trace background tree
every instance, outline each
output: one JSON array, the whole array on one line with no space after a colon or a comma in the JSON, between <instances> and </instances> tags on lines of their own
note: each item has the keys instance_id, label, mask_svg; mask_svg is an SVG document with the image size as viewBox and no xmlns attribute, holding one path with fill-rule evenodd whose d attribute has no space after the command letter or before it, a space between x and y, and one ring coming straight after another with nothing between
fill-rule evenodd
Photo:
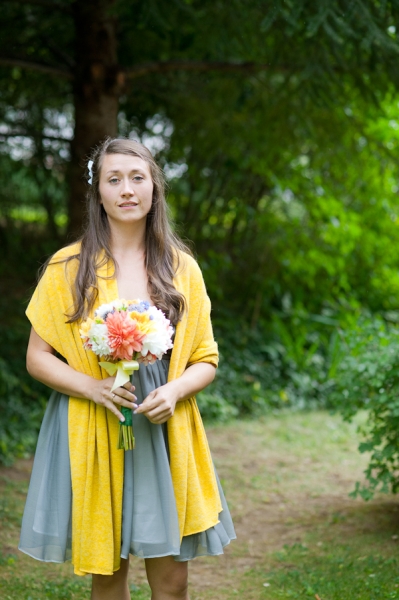
<instances>
[{"instance_id":1,"label":"background tree","mask_svg":"<svg viewBox=\"0 0 399 600\"><path fill-rule=\"evenodd\" d=\"M0 191L0 235L3 251L0 280L7 293L0 297L0 333L5 341L0 372L22 373L26 327L22 312L36 268L49 254L80 231L86 182L84 160L91 148L107 135L120 134L142 140L153 149L171 181L170 205L182 235L193 240L213 302L215 323L226 359L210 407L220 398L220 411L229 413L222 397L227 388L236 407L244 412L258 405L291 401L296 404L326 401L336 353L334 327L347 325L362 306L391 315L398 309L398 253L396 239L398 206L397 193L398 169L395 158L398 143L397 98L398 23L399 1L351 0L254 2L177 1L75 0L3 0L0 28L0 172L4 183ZM247 372L244 389L242 370Z\"/></svg>"},{"instance_id":2,"label":"background tree","mask_svg":"<svg viewBox=\"0 0 399 600\"><path fill-rule=\"evenodd\" d=\"M231 143L233 139L224 125L230 121L228 112L256 104L262 130L281 124L281 96L296 94L294 101L343 99L348 82L369 90L398 78L395 65L398 49L395 37L387 29L396 22L397 2L381 3L371 1L281 2L273 5L263 2L244 3L239 0L229 3L179 1L172 4L153 0L145 3L120 0L5 0L1 28L0 62L4 81L8 84L9 94L3 94L3 119L28 137L45 133L46 121L32 119L32 91L43 109L57 108L61 112L66 102L72 105L73 134L70 141L68 218L70 231L76 233L81 227L84 192L81 162L91 148L107 135L116 136L118 111L124 108L130 124L142 131L150 117L158 113L170 118L175 129L188 126L180 113L217 106L224 117L217 129L219 134ZM205 135L209 120L202 114L200 134ZM264 102L266 89L278 102ZM194 131L189 130L189 145L193 142ZM263 154L263 147L258 145L256 155ZM16 134L6 127L5 136ZM274 119L277 107L280 119Z\"/></svg>"}]
</instances>

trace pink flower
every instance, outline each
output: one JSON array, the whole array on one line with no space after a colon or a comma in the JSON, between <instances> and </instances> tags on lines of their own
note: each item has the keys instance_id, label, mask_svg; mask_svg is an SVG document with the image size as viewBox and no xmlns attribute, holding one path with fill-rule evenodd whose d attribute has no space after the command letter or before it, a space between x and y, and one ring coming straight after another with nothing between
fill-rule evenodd
<instances>
[{"instance_id":1,"label":"pink flower","mask_svg":"<svg viewBox=\"0 0 399 600\"><path fill-rule=\"evenodd\" d=\"M128 313L124 311L119 312L107 314L106 323L108 330L108 341L109 345L112 350L112 356L114 359L127 360L131 360L134 352L140 352L142 348L142 341L145 336L139 329L136 322L130 318Z\"/></svg>"}]
</instances>

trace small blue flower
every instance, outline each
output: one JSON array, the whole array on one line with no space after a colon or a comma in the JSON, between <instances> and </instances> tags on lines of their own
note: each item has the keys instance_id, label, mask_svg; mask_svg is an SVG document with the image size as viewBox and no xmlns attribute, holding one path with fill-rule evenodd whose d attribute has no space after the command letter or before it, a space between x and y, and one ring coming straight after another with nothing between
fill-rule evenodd
<instances>
[{"instance_id":1,"label":"small blue flower","mask_svg":"<svg viewBox=\"0 0 399 600\"><path fill-rule=\"evenodd\" d=\"M147 311L150 306L149 302L147 301L142 301L138 304L132 304L128 306L127 310L130 312L135 311L141 313L143 313Z\"/></svg>"},{"instance_id":2,"label":"small blue flower","mask_svg":"<svg viewBox=\"0 0 399 600\"><path fill-rule=\"evenodd\" d=\"M130 304L127 309L130 312L134 312L132 311L138 312L142 312L139 310L140 306L136 304Z\"/></svg>"}]
</instances>

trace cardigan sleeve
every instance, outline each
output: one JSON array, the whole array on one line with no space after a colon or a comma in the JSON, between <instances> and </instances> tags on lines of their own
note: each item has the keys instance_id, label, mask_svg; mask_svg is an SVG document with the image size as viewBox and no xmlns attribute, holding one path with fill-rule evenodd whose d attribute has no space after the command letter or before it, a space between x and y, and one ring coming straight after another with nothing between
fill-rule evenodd
<instances>
[{"instance_id":1,"label":"cardigan sleeve","mask_svg":"<svg viewBox=\"0 0 399 600\"><path fill-rule=\"evenodd\" d=\"M71 283L76 273L77 261L65 262L65 248L55 254L37 285L26 311L27 316L37 334L61 355L66 357L66 351L65 344L70 332L71 325L67 323L67 315L73 306L73 300Z\"/></svg>"},{"instance_id":2,"label":"cardigan sleeve","mask_svg":"<svg viewBox=\"0 0 399 600\"><path fill-rule=\"evenodd\" d=\"M214 338L211 320L211 303L206 288L202 273L197 263L193 261L191 267L192 271L191 276L191 290L190 295L191 299L199 300L199 305L197 309L198 318L196 334L193 341L192 351L188 363L190 365L199 362L207 362L217 367L218 365L218 347Z\"/></svg>"},{"instance_id":3,"label":"cardigan sleeve","mask_svg":"<svg viewBox=\"0 0 399 600\"><path fill-rule=\"evenodd\" d=\"M59 307L59 302L57 290L54 279L53 265L49 265L40 280L27 307L26 314L33 328L40 337L59 353L63 354L58 332L57 323L59 319L57 313L57 307Z\"/></svg>"}]
</instances>

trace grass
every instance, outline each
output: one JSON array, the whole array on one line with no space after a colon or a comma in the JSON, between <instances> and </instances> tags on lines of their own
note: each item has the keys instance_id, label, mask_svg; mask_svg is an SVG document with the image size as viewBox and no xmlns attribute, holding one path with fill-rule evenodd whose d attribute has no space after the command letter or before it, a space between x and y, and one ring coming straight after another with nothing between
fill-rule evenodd
<instances>
[{"instance_id":1,"label":"grass","mask_svg":"<svg viewBox=\"0 0 399 600\"><path fill-rule=\"evenodd\" d=\"M30 558L17 550L19 531L27 488L27 473L21 480L21 473L11 469L3 469L0 478L0 542L1 546L0 559L0 600L87 600L90 596L91 581L90 577L77 577L73 575L72 566L68 563L62 565L51 563L41 563ZM130 581L131 598L135 600L148 600L150 595L148 584L137 585ZM16 479L7 476L7 471L13 476L17 475ZM24 460L19 463L24 465Z\"/></svg>"},{"instance_id":2,"label":"grass","mask_svg":"<svg viewBox=\"0 0 399 600\"><path fill-rule=\"evenodd\" d=\"M373 554L359 555L351 544L338 544L332 549L312 549L300 544L287 546L274 555L275 567L269 570L253 569L245 574L241 587L242 597L248 598L245 591L248 587L257 587L263 598L295 599L317 598L329 600L358 599L378 600L399 598L399 560L393 556L389 558Z\"/></svg>"},{"instance_id":3,"label":"grass","mask_svg":"<svg viewBox=\"0 0 399 600\"><path fill-rule=\"evenodd\" d=\"M348 497L366 465L367 457L358 453L356 427L323 412L303 413L286 412L253 421L242 421L207 429L213 454L237 528L238 540L229 546L224 557L199 559L190 564L191 600L227 600L238 598L249 600L299 599L334 600L381 600L399 597L399 507L394 496L380 496L368 503ZM90 578L73 577L71 566L39 563L16 551L19 527L27 485L27 463L22 461L15 470L2 469L0 491L0 598L6 600L89 599ZM142 600L150 598L142 561L133 558L130 579L132 600Z\"/></svg>"}]
</instances>

